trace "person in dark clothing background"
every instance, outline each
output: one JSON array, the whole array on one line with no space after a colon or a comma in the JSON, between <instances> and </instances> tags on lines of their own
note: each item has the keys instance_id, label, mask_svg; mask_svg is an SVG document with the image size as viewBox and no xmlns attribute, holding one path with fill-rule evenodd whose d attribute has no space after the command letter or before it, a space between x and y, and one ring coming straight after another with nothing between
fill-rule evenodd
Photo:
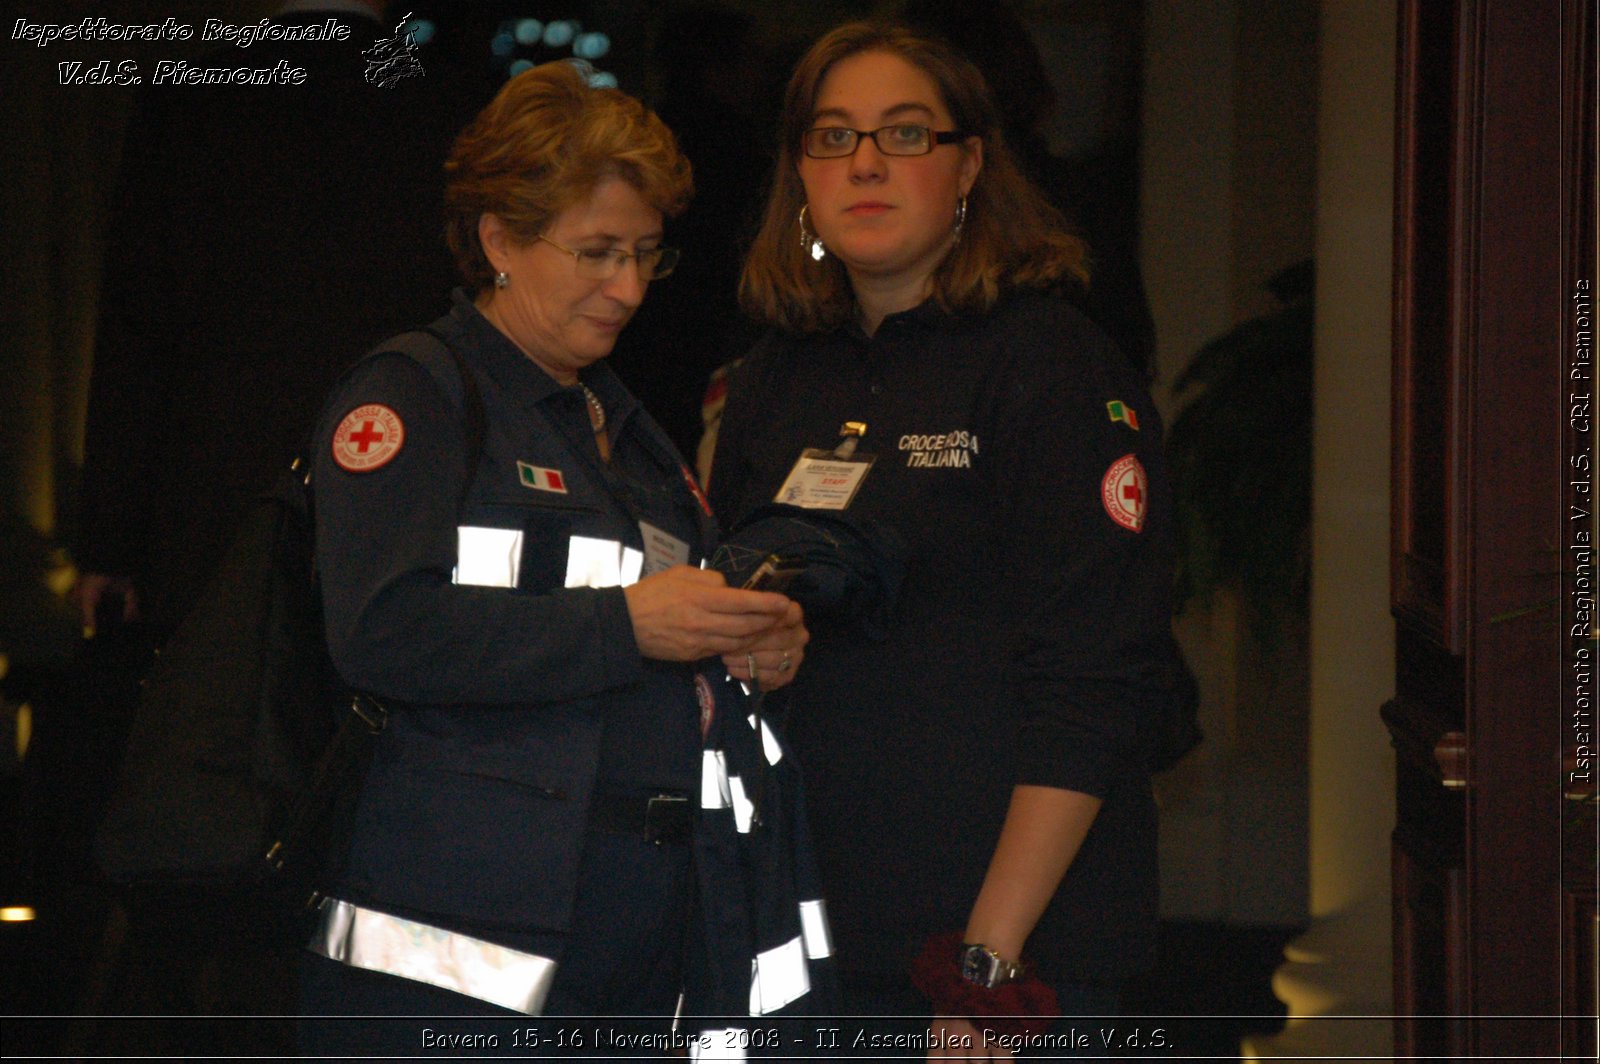
<instances>
[{"instance_id":1,"label":"person in dark clothing background","mask_svg":"<svg viewBox=\"0 0 1600 1064\"><path fill-rule=\"evenodd\" d=\"M1052 154L1041 129L1059 102L1039 51L1022 20L1004 0L910 0L902 10L902 21L945 40L976 64L997 99L1007 145L1030 179L1045 193L1088 247L1090 280L1069 285L1067 291L1074 304L1111 337L1128 361L1148 378L1155 376L1155 332L1138 258L1138 209L1136 149L1124 138L1114 137L1071 159Z\"/></svg>"},{"instance_id":2,"label":"person in dark clothing background","mask_svg":"<svg viewBox=\"0 0 1600 1064\"><path fill-rule=\"evenodd\" d=\"M227 44L192 61L194 66L273 67L281 61L306 73L299 85L151 84L148 80L128 132L104 264L74 558L80 573L75 593L87 633L119 621L150 649L167 639L205 588L249 503L304 446L322 399L344 365L438 297L453 275L441 233L442 165L451 140L489 94L489 86L421 51L419 73L384 85L368 77L367 48L397 35L380 2L288 3L269 23L276 29L336 28L328 40L257 40L247 48ZM292 1000L292 955L300 943L259 927L257 899L242 893L132 887L120 899L125 917L114 913L83 1010L111 1014L287 1014ZM200 1027L169 1025L140 1038L139 1052L288 1051L289 1026L270 1024L232 1033L225 1044L199 1042ZM81 1036L87 1049L131 1050L109 1026ZM101 690L88 696L131 702L132 692Z\"/></svg>"},{"instance_id":3,"label":"person in dark clothing background","mask_svg":"<svg viewBox=\"0 0 1600 1064\"><path fill-rule=\"evenodd\" d=\"M383 87L368 80L362 51L393 33L374 4L294 4L274 25L320 25L330 18L349 31L345 40L258 41L248 49L226 48L194 64L270 66L282 59L307 72L301 85L149 85L125 140L122 175L105 259L86 438L79 535L73 547L87 627L104 590L121 594L120 615L145 620L159 643L175 627L221 557L241 513L274 470L298 452L322 398L341 368L328 351L358 352L403 325L422 299L435 298L453 276L440 232L443 160L450 141L487 95L487 87L424 59L424 74Z\"/></svg>"},{"instance_id":4,"label":"person in dark clothing background","mask_svg":"<svg viewBox=\"0 0 1600 1064\"><path fill-rule=\"evenodd\" d=\"M760 193L772 163L766 132L776 123L768 102L782 88L767 46L754 31L748 16L717 3L695 1L668 5L662 20L668 28L657 43L654 56L662 75L659 111L696 169L696 200L674 225L674 240L693 251L674 276L673 285L645 305L613 354L614 369L646 404L684 454L694 456L703 427L699 409L708 378L734 352L746 350L760 331L738 312L736 293L740 260L759 219Z\"/></svg>"}]
</instances>

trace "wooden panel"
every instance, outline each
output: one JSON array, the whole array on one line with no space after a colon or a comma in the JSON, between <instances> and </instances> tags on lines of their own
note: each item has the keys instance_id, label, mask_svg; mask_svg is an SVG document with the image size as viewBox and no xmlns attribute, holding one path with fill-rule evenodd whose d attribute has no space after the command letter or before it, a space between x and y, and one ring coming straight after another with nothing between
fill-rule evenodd
<instances>
[{"instance_id":1,"label":"wooden panel","mask_svg":"<svg viewBox=\"0 0 1600 1064\"><path fill-rule=\"evenodd\" d=\"M1579 891L1563 896L1563 801L1554 794L1554 755L1563 745L1562 680L1552 668L1560 628L1559 529L1563 514L1562 422L1567 290L1578 244L1593 248L1593 228L1574 221L1577 198L1593 195L1593 174L1577 156L1592 149L1592 113L1569 105L1594 89L1581 46L1569 43L1579 6L1592 13L1594 0L1517 4L1508 0L1402 1L1397 142L1392 604L1397 622L1397 697L1382 710L1398 753L1394 876L1397 1051L1420 1057L1551 1058L1562 1049L1561 1006L1589 988L1575 968L1594 956L1577 941L1593 903ZM1580 36L1592 34L1592 14L1577 22Z\"/></svg>"},{"instance_id":2,"label":"wooden panel","mask_svg":"<svg viewBox=\"0 0 1600 1064\"><path fill-rule=\"evenodd\" d=\"M1594 1060L1600 1049L1596 1017L1600 1017L1600 910L1597 906L1597 787L1596 668L1600 658L1594 632L1595 551L1594 428L1595 365L1593 348L1597 241L1596 218L1596 156L1597 0L1567 0L1563 12L1563 214L1566 221L1563 290L1568 296L1569 321L1562 344L1566 374L1566 506L1562 541L1563 571L1563 832L1562 1011L1568 1018L1561 1031L1563 1059ZM1587 632L1579 609L1583 593L1590 595ZM1581 454L1589 459L1586 469L1574 458Z\"/></svg>"},{"instance_id":3,"label":"wooden panel","mask_svg":"<svg viewBox=\"0 0 1600 1064\"><path fill-rule=\"evenodd\" d=\"M1464 882L1463 870L1417 861L1398 838L1392 849L1394 947L1395 1059L1456 1058L1466 1053L1468 1044L1466 1016L1468 998Z\"/></svg>"},{"instance_id":4,"label":"wooden panel","mask_svg":"<svg viewBox=\"0 0 1600 1064\"><path fill-rule=\"evenodd\" d=\"M1561 506L1560 422L1536 412L1559 410L1564 306L1555 299L1529 298L1532 293L1559 293L1562 285L1562 12L1558 2L1526 4L1497 0L1479 5L1475 30L1473 216L1470 324L1465 333L1470 413L1466 428L1470 468L1467 687L1472 786L1467 791L1467 889L1470 898L1471 1010L1475 1016L1556 1016L1560 1007L1560 806L1558 781L1551 780L1561 742L1560 678L1551 667L1559 630L1558 610L1533 608L1559 599L1558 570L1550 564ZM1485 1056L1525 1058L1559 1052L1558 1024L1482 1024L1472 1049Z\"/></svg>"},{"instance_id":5,"label":"wooden panel","mask_svg":"<svg viewBox=\"0 0 1600 1064\"><path fill-rule=\"evenodd\" d=\"M1462 600L1464 469L1459 418L1465 404L1462 324L1471 319L1465 267L1474 250L1468 194L1472 187L1471 116L1462 116L1463 101L1472 99L1473 49L1460 35L1475 24L1476 3L1434 4L1408 0L1400 5L1395 218L1393 429L1392 604L1397 618L1416 627L1451 653L1462 653L1466 627Z\"/></svg>"},{"instance_id":6,"label":"wooden panel","mask_svg":"<svg viewBox=\"0 0 1600 1064\"><path fill-rule=\"evenodd\" d=\"M1396 697L1380 711L1396 751L1396 826L1392 844L1395 1047L1397 1058L1442 1058L1462 1055L1469 1041L1462 1017L1469 994L1465 882L1465 788L1447 786L1436 752L1445 735L1465 735L1464 440L1461 429L1466 405L1461 319L1469 297L1461 256L1471 231L1464 197L1472 187L1462 143L1473 124L1460 113L1464 82L1470 82L1473 43L1460 40L1464 27L1472 27L1476 4L1436 4L1403 0L1399 9L1395 222L1391 601L1396 625Z\"/></svg>"},{"instance_id":7,"label":"wooden panel","mask_svg":"<svg viewBox=\"0 0 1600 1064\"><path fill-rule=\"evenodd\" d=\"M1562 1010L1567 1018L1562 1034L1562 1059L1595 1060L1597 1051L1597 1019L1600 1015L1600 914L1595 893L1569 893L1566 898L1563 926L1565 968Z\"/></svg>"}]
</instances>

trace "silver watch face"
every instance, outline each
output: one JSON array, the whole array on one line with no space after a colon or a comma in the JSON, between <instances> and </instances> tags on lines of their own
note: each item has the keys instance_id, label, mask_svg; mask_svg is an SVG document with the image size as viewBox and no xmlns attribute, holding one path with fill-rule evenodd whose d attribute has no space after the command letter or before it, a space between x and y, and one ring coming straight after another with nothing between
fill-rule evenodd
<instances>
[{"instance_id":1,"label":"silver watch face","mask_svg":"<svg viewBox=\"0 0 1600 1064\"><path fill-rule=\"evenodd\" d=\"M992 989L997 983L999 975L999 958L977 945L968 945L963 948L960 967L962 977L965 981Z\"/></svg>"}]
</instances>

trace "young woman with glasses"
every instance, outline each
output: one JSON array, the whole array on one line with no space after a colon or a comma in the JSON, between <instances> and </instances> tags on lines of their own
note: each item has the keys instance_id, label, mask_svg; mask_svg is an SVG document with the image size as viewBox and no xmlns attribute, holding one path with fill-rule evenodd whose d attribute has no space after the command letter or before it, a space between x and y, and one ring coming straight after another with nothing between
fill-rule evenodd
<instances>
[{"instance_id":1,"label":"young woman with glasses","mask_svg":"<svg viewBox=\"0 0 1600 1064\"><path fill-rule=\"evenodd\" d=\"M789 736L803 772L849 1014L918 1016L931 1055L992 1059L1030 1050L1070 1051L1067 1016L1114 1015L1122 982L1149 963L1157 919L1156 818L1146 761L1153 718L1169 690L1171 516L1158 417L1141 383L1103 334L1050 289L1087 269L1085 249L1010 160L982 76L950 47L894 26L858 23L828 33L801 60L786 91L774 187L741 281L744 305L772 328L733 376L711 475L711 500L727 525L773 501L847 511L894 527L910 547L906 574L887 634L815 623L805 671L787 691Z\"/></svg>"}]
</instances>

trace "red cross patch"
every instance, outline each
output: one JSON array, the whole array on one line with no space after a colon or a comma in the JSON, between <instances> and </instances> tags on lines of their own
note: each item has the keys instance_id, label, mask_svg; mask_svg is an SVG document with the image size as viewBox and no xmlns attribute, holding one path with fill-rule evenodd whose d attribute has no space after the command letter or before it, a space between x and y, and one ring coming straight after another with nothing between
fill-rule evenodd
<instances>
[{"instance_id":1,"label":"red cross patch","mask_svg":"<svg viewBox=\"0 0 1600 1064\"><path fill-rule=\"evenodd\" d=\"M367 404L350 411L342 420L332 436L332 456L341 469L353 473L373 471L388 463L400 452L404 438L404 429L400 418L391 408L378 404Z\"/></svg>"},{"instance_id":2,"label":"red cross patch","mask_svg":"<svg viewBox=\"0 0 1600 1064\"><path fill-rule=\"evenodd\" d=\"M1147 481L1146 472L1135 455L1130 453L1119 459L1110 466L1102 481L1102 500L1107 513L1117 524L1136 533L1141 530L1147 507Z\"/></svg>"}]
</instances>

